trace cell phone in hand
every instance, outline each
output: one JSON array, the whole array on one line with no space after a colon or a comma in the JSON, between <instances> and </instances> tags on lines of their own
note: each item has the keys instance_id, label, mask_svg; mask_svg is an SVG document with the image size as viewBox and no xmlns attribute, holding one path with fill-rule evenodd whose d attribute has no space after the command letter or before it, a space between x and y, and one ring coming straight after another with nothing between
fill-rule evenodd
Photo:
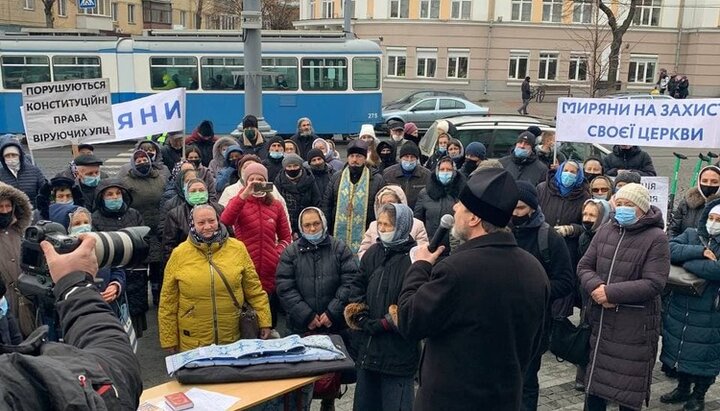
<instances>
[{"instance_id":1,"label":"cell phone in hand","mask_svg":"<svg viewBox=\"0 0 720 411\"><path fill-rule=\"evenodd\" d=\"M272 192L274 187L273 183L269 182L265 182L263 183L254 183L254 184L253 188L255 192L259 192L270 193Z\"/></svg>"}]
</instances>

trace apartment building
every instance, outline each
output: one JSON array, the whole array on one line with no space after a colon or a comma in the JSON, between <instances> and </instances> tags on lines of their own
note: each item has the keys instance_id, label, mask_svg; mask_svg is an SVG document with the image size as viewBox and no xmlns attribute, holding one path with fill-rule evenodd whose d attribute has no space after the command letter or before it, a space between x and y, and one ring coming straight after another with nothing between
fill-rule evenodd
<instances>
[{"instance_id":1,"label":"apartment building","mask_svg":"<svg viewBox=\"0 0 720 411\"><path fill-rule=\"evenodd\" d=\"M569 86L575 96L588 95L592 80L606 78L610 36L605 15L596 8L597 0L355 0L350 2L353 31L358 37L379 39L384 50L384 89L387 98L393 98L411 89L436 88L464 91L470 98L478 99L490 94L519 95L519 85L527 74L534 83ZM617 77L624 91L642 93L652 90L661 68L689 76L692 96L720 96L720 83L715 76L720 65L720 0L641 0L631 25L623 40ZM343 0L300 0L300 19L294 26L304 29L338 29L342 28ZM627 15L626 0L605 0L621 23Z\"/></svg>"}]
</instances>

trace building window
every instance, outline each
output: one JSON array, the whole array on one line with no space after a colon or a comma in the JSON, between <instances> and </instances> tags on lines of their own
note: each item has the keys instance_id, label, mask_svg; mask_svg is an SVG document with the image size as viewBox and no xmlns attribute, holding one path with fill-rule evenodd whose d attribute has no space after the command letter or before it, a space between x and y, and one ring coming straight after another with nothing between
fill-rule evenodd
<instances>
[{"instance_id":1,"label":"building window","mask_svg":"<svg viewBox=\"0 0 720 411\"><path fill-rule=\"evenodd\" d=\"M403 47L403 49L388 49L387 52L388 57L388 61L387 68L388 66L387 77L406 77L406 51Z\"/></svg>"},{"instance_id":2,"label":"building window","mask_svg":"<svg viewBox=\"0 0 720 411\"><path fill-rule=\"evenodd\" d=\"M439 14L440 0L420 0L420 18L427 19L435 19L439 18Z\"/></svg>"},{"instance_id":3,"label":"building window","mask_svg":"<svg viewBox=\"0 0 720 411\"><path fill-rule=\"evenodd\" d=\"M437 49L425 49L417 48L417 77L428 78L433 78L436 76L437 56Z\"/></svg>"},{"instance_id":4,"label":"building window","mask_svg":"<svg viewBox=\"0 0 720 411\"><path fill-rule=\"evenodd\" d=\"M451 18L456 19L471 19L471 6L472 2L469 0L453 0L451 6Z\"/></svg>"},{"instance_id":5,"label":"building window","mask_svg":"<svg viewBox=\"0 0 720 411\"><path fill-rule=\"evenodd\" d=\"M529 52L521 51L511 51L510 54L508 68L508 79L524 79L527 75L527 71L529 55Z\"/></svg>"},{"instance_id":6,"label":"building window","mask_svg":"<svg viewBox=\"0 0 720 411\"><path fill-rule=\"evenodd\" d=\"M563 7L563 0L543 0L543 9L542 22L553 22L557 23L561 22L562 11Z\"/></svg>"},{"instance_id":7,"label":"building window","mask_svg":"<svg viewBox=\"0 0 720 411\"><path fill-rule=\"evenodd\" d=\"M58 16L62 17L66 17L67 15L67 0L57 0L58 10Z\"/></svg>"},{"instance_id":8,"label":"building window","mask_svg":"<svg viewBox=\"0 0 720 411\"><path fill-rule=\"evenodd\" d=\"M538 78L540 80L555 80L557 76L558 59L559 57L557 53L540 53L539 63Z\"/></svg>"},{"instance_id":9,"label":"building window","mask_svg":"<svg viewBox=\"0 0 720 411\"><path fill-rule=\"evenodd\" d=\"M106 16L111 16L111 11L110 0L96 0L96 7L87 9L82 9L83 14L91 15Z\"/></svg>"},{"instance_id":10,"label":"building window","mask_svg":"<svg viewBox=\"0 0 720 411\"><path fill-rule=\"evenodd\" d=\"M448 59L447 78L462 79L468 79L468 73L469 50L456 50L450 49L448 52Z\"/></svg>"},{"instance_id":11,"label":"building window","mask_svg":"<svg viewBox=\"0 0 720 411\"><path fill-rule=\"evenodd\" d=\"M309 17L310 19L314 19L315 17L316 4L316 0L310 0L309 5Z\"/></svg>"},{"instance_id":12,"label":"building window","mask_svg":"<svg viewBox=\"0 0 720 411\"><path fill-rule=\"evenodd\" d=\"M24 9L29 10L34 10L35 8L35 0L24 0Z\"/></svg>"},{"instance_id":13,"label":"building window","mask_svg":"<svg viewBox=\"0 0 720 411\"><path fill-rule=\"evenodd\" d=\"M187 22L187 12L185 11L180 11L179 14L179 24L185 28L188 26L186 26Z\"/></svg>"},{"instance_id":14,"label":"building window","mask_svg":"<svg viewBox=\"0 0 720 411\"><path fill-rule=\"evenodd\" d=\"M143 19L145 23L167 24L168 25L172 24L172 11L170 3L143 2ZM217 19L223 16L218 16Z\"/></svg>"},{"instance_id":15,"label":"building window","mask_svg":"<svg viewBox=\"0 0 720 411\"><path fill-rule=\"evenodd\" d=\"M128 4L128 23L130 24L134 24L135 22L135 5L131 4Z\"/></svg>"},{"instance_id":16,"label":"building window","mask_svg":"<svg viewBox=\"0 0 720 411\"><path fill-rule=\"evenodd\" d=\"M588 57L584 55L576 54L571 54L570 58L570 62L568 79L572 81L587 81L587 75Z\"/></svg>"},{"instance_id":17,"label":"building window","mask_svg":"<svg viewBox=\"0 0 720 411\"><path fill-rule=\"evenodd\" d=\"M409 14L409 0L390 0L390 18L408 18Z\"/></svg>"},{"instance_id":18,"label":"building window","mask_svg":"<svg viewBox=\"0 0 720 411\"><path fill-rule=\"evenodd\" d=\"M512 5L511 20L516 21L531 21L532 0L512 0Z\"/></svg>"},{"instance_id":19,"label":"building window","mask_svg":"<svg viewBox=\"0 0 720 411\"><path fill-rule=\"evenodd\" d=\"M659 26L661 7L661 0L640 0L636 9L633 22L635 25L646 26Z\"/></svg>"},{"instance_id":20,"label":"building window","mask_svg":"<svg viewBox=\"0 0 720 411\"><path fill-rule=\"evenodd\" d=\"M587 24L592 21L593 5L592 0L575 0L573 7L573 23L582 23Z\"/></svg>"},{"instance_id":21,"label":"building window","mask_svg":"<svg viewBox=\"0 0 720 411\"><path fill-rule=\"evenodd\" d=\"M111 6L111 17L113 22L117 22L118 18L118 3L112 3Z\"/></svg>"},{"instance_id":22,"label":"building window","mask_svg":"<svg viewBox=\"0 0 720 411\"><path fill-rule=\"evenodd\" d=\"M211 16L208 28L212 29L221 30L235 30L239 29L240 25L240 16L235 15L221 14Z\"/></svg>"},{"instance_id":23,"label":"building window","mask_svg":"<svg viewBox=\"0 0 720 411\"><path fill-rule=\"evenodd\" d=\"M326 19L330 19L334 18L334 2L331 0L323 0L322 5L322 17Z\"/></svg>"},{"instance_id":24,"label":"building window","mask_svg":"<svg viewBox=\"0 0 720 411\"><path fill-rule=\"evenodd\" d=\"M654 83L657 60L655 57L631 56L630 59L628 74L628 83L633 83L650 84Z\"/></svg>"}]
</instances>

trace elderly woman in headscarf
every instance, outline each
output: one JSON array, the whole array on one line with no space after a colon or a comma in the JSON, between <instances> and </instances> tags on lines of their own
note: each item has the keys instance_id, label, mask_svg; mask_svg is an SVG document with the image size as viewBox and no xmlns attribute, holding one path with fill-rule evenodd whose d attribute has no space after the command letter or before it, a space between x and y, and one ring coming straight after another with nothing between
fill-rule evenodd
<instances>
[{"instance_id":1,"label":"elderly woman in headscarf","mask_svg":"<svg viewBox=\"0 0 720 411\"><path fill-rule=\"evenodd\" d=\"M412 410L414 395L414 378L419 362L419 341L405 339L396 329L396 307L406 273L411 264L409 252L417 243L409 234L413 225L413 211L405 204L385 204L380 210L377 220L379 239L362 257L356 291L345 311L345 318L350 328L358 331L357 382L353 409L357 411L372 410Z\"/></svg>"}]
</instances>

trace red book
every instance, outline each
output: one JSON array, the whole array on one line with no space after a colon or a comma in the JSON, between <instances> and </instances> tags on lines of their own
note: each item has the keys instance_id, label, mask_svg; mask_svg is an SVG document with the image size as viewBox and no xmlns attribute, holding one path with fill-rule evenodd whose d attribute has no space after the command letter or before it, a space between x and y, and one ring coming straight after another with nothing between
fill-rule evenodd
<instances>
[{"instance_id":1,"label":"red book","mask_svg":"<svg viewBox=\"0 0 720 411\"><path fill-rule=\"evenodd\" d=\"M171 409L175 411L179 411L193 408L195 406L190 399L182 392L179 392L171 394L165 396L165 402Z\"/></svg>"}]
</instances>

